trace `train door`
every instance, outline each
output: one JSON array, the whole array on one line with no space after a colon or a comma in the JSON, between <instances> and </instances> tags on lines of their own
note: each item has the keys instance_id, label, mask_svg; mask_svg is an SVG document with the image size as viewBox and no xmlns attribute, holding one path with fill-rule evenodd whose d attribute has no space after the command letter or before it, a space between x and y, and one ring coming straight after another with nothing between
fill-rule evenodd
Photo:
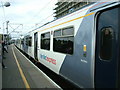
<instances>
[{"instance_id":1,"label":"train door","mask_svg":"<svg viewBox=\"0 0 120 90\"><path fill-rule=\"evenodd\" d=\"M37 53L38 41L38 35L37 31L34 35L34 56L36 60L38 60Z\"/></svg>"},{"instance_id":2,"label":"train door","mask_svg":"<svg viewBox=\"0 0 120 90\"><path fill-rule=\"evenodd\" d=\"M25 36L25 41L24 50L28 55L28 48L27 37L29 36Z\"/></svg>"},{"instance_id":3,"label":"train door","mask_svg":"<svg viewBox=\"0 0 120 90\"><path fill-rule=\"evenodd\" d=\"M120 65L120 41L119 43L120 37L119 38L120 32L119 24L118 26L120 20L119 15L120 7L116 6L118 7L114 7L107 10L105 10L99 13L97 17L97 21L96 36L96 51L95 72L95 87L98 88L113 88L118 87L118 77Z\"/></svg>"}]
</instances>

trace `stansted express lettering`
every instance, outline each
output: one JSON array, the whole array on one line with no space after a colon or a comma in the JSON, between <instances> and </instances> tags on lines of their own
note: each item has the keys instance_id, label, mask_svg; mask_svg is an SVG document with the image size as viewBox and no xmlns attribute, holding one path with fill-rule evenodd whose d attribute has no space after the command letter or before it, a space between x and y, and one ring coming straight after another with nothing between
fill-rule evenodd
<instances>
[{"instance_id":1,"label":"stansted express lettering","mask_svg":"<svg viewBox=\"0 0 120 90\"><path fill-rule=\"evenodd\" d=\"M40 58L45 60L48 61L48 62L53 64L56 65L56 60L52 58L45 56L47 55L40 54Z\"/></svg>"}]
</instances>

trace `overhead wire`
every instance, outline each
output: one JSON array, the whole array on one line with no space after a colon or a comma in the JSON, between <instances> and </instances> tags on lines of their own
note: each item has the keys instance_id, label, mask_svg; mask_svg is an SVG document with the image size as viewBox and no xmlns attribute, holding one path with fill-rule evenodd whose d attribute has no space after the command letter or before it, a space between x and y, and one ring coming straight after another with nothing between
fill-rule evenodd
<instances>
[{"instance_id":1,"label":"overhead wire","mask_svg":"<svg viewBox=\"0 0 120 90\"><path fill-rule=\"evenodd\" d=\"M41 22L36 24L40 24L45 20L52 16L53 14L50 15L40 21Z\"/></svg>"},{"instance_id":2,"label":"overhead wire","mask_svg":"<svg viewBox=\"0 0 120 90\"><path fill-rule=\"evenodd\" d=\"M39 25L45 20L52 16L53 14L50 15L40 21L40 23L36 23L38 27L38 24ZM28 29L38 28L37 27L33 26ZM43 23L41 26L44 25ZM47 23L49 23L48 21ZM46 24L46 23L45 22L45 24ZM33 30L32 29L32 31L33 31Z\"/></svg>"},{"instance_id":3,"label":"overhead wire","mask_svg":"<svg viewBox=\"0 0 120 90\"><path fill-rule=\"evenodd\" d=\"M50 3L54 0L50 0L50 2L49 2L42 8L40 10L32 19L37 16L38 16L40 12L42 12L45 8L46 10L46 5L48 9L48 5L50 5ZM38 22L41 22L39 23L35 23L39 25L40 24L45 20L52 16L54 13L50 15ZM32 29L36 26L32 26L31 28L28 29Z\"/></svg>"},{"instance_id":4,"label":"overhead wire","mask_svg":"<svg viewBox=\"0 0 120 90\"><path fill-rule=\"evenodd\" d=\"M9 24L8 24L13 30L9 33L13 32L21 26L21 24L19 25L15 28L14 28Z\"/></svg>"},{"instance_id":5,"label":"overhead wire","mask_svg":"<svg viewBox=\"0 0 120 90\"><path fill-rule=\"evenodd\" d=\"M30 19L33 20L33 18L39 16L39 13L40 13L47 8L48 8L48 7L53 0L50 0L49 2L40 9L38 13L34 15L34 16ZM46 6L47 6L47 7L46 8Z\"/></svg>"}]
</instances>

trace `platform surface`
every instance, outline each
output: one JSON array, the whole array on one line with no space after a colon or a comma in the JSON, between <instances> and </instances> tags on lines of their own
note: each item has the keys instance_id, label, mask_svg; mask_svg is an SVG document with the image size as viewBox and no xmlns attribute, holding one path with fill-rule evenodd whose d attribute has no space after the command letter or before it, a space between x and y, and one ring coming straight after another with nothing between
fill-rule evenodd
<instances>
[{"instance_id":1,"label":"platform surface","mask_svg":"<svg viewBox=\"0 0 120 90\"><path fill-rule=\"evenodd\" d=\"M32 64L16 49L14 45L10 45L8 49L8 53L5 52L5 58L3 59L4 63L7 68L6 69L2 69L2 86L3 90L5 88L26 88L26 86L25 82L20 73L18 66L16 62L16 58L17 60L27 82L30 88L59 88L50 80L41 72Z\"/></svg>"}]
</instances>

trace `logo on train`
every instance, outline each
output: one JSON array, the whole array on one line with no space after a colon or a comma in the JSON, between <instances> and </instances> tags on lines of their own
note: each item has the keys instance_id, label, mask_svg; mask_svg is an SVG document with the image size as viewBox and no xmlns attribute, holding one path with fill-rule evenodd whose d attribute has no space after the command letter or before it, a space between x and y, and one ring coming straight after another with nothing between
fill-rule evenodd
<instances>
[{"instance_id":1,"label":"logo on train","mask_svg":"<svg viewBox=\"0 0 120 90\"><path fill-rule=\"evenodd\" d=\"M40 54L40 58L45 60L48 61L48 62L53 64L56 65L56 60L52 58L45 56L47 55Z\"/></svg>"}]
</instances>

